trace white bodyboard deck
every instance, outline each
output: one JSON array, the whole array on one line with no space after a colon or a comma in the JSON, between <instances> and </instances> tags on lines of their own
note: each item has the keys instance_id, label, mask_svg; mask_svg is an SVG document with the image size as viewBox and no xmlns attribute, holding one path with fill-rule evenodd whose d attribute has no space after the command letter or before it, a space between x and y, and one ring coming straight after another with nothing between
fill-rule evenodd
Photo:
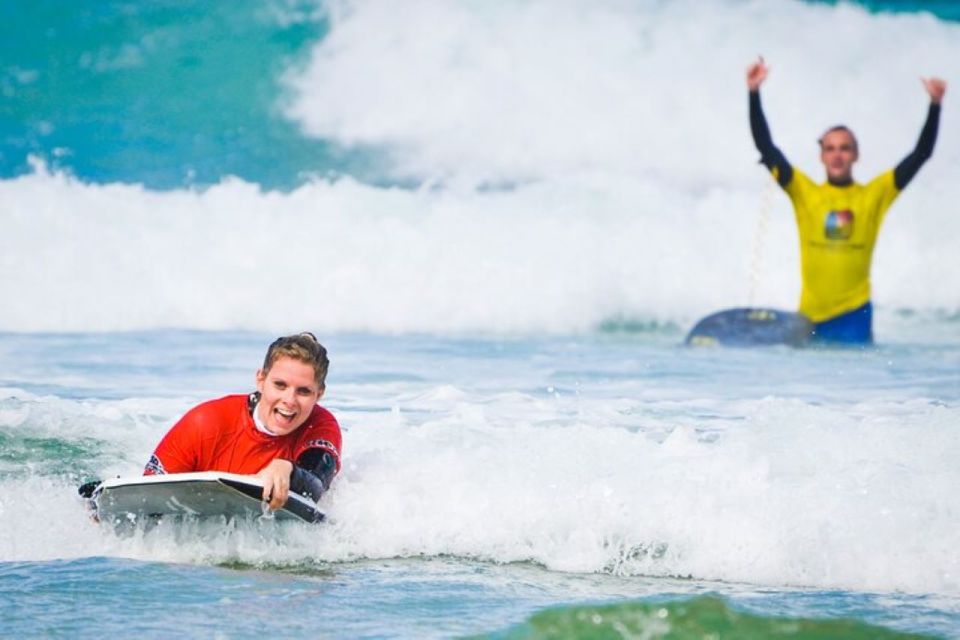
<instances>
[{"instance_id":1,"label":"white bodyboard deck","mask_svg":"<svg viewBox=\"0 0 960 640\"><path fill-rule=\"evenodd\" d=\"M267 512L261 499L263 483L256 477L217 472L198 472L109 479L101 483L90 498L95 512L100 521L123 522L136 522L142 519L153 519L168 516L197 518L224 517L228 520L233 518L252 519L266 516L279 520L290 520L313 523L324 520L324 515L310 498L291 493L284 507L277 511Z\"/></svg>"}]
</instances>

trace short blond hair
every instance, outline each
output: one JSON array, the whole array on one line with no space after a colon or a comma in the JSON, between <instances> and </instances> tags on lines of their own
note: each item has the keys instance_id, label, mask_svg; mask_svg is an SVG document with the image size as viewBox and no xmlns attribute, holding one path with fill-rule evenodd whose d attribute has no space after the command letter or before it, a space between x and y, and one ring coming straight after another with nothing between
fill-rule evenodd
<instances>
[{"instance_id":1,"label":"short blond hair","mask_svg":"<svg viewBox=\"0 0 960 640\"><path fill-rule=\"evenodd\" d=\"M326 348L320 344L315 335L309 332L303 332L278 338L269 346L262 368L264 373L268 372L275 362L282 357L289 357L313 367L315 372L315 380L321 390L325 388L325 380L329 367L329 361Z\"/></svg>"}]
</instances>

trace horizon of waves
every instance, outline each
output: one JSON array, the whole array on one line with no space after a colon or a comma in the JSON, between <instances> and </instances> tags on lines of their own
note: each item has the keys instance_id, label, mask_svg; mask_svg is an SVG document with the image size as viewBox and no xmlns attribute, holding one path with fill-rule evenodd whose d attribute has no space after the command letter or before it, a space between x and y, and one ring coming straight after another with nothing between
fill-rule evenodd
<instances>
[{"instance_id":1,"label":"horizon of waves","mask_svg":"<svg viewBox=\"0 0 960 640\"><path fill-rule=\"evenodd\" d=\"M747 127L743 69L760 51L773 67L763 96L776 141L798 166L812 172L817 166L813 137L841 113L859 133L865 151L858 175L867 177L899 160L915 144L926 102L916 75L943 72L943 60L960 58L960 25L923 14L873 14L855 5L812 5L796 2L643 3L601 2L594 6L536 1L495 5L410 3L400 17L385 2L332 3L324 15L330 30L305 57L279 67L273 104L312 137L362 155L373 150L381 167L375 181L359 173L310 178L286 192L234 177L209 186L156 191L138 184L94 184L34 157L31 172L0 182L5 231L0 240L0 295L10 303L0 310L0 331L111 331L161 328L264 329L278 324L328 331L471 333L565 333L601 330L678 333L678 328L718 308L750 304L794 309L798 296L797 241L789 204L758 165ZM947 96L937 151L891 211L876 250L873 284L881 340L920 317L906 334L923 335L925 323L954 338L960 310L960 270L951 269L960 225L950 203L960 200L960 186L952 178L960 166L959 102ZM849 48L823 47L823 42L849 42Z\"/></svg>"}]
</instances>

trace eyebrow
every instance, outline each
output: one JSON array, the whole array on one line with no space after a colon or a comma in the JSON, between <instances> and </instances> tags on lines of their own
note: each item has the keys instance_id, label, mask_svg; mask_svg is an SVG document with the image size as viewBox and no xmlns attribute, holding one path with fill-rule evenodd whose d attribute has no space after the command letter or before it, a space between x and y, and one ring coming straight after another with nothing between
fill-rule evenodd
<instances>
[{"instance_id":1,"label":"eyebrow","mask_svg":"<svg viewBox=\"0 0 960 640\"><path fill-rule=\"evenodd\" d=\"M287 386L295 386L286 380L282 378L273 378L272 383L276 386L280 385ZM302 385L294 387L298 392L305 391L311 393L318 391L314 387Z\"/></svg>"}]
</instances>

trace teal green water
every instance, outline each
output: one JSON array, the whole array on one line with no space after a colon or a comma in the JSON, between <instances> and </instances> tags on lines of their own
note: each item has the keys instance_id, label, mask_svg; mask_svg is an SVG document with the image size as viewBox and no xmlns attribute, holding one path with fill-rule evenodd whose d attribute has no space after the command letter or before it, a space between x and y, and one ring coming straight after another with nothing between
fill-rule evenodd
<instances>
[{"instance_id":1,"label":"teal green water","mask_svg":"<svg viewBox=\"0 0 960 640\"><path fill-rule=\"evenodd\" d=\"M872 11L881 12L910 13L927 12L945 20L960 20L960 5L954 0L809 0L833 5L846 1L852 4L861 5Z\"/></svg>"},{"instance_id":2,"label":"teal green water","mask_svg":"<svg viewBox=\"0 0 960 640\"><path fill-rule=\"evenodd\" d=\"M761 616L736 610L721 598L711 596L681 601L620 603L611 605L562 607L539 612L524 623L503 632L476 637L494 640L539 640L575 638L589 638L597 640L615 640L625 638L642 638L650 640L691 640L716 639L758 640L773 639L811 640L900 640L931 638L935 636L901 633L853 620L823 620L800 618Z\"/></svg>"},{"instance_id":3,"label":"teal green water","mask_svg":"<svg viewBox=\"0 0 960 640\"><path fill-rule=\"evenodd\" d=\"M0 104L0 178L28 171L27 154L33 154L84 179L99 182L139 182L154 188L213 183L230 174L271 187L290 186L304 179L306 173L350 170L356 162L326 143L301 137L296 125L280 115L281 74L308 53L310 45L322 38L327 25L315 2L244 1L227 3L165 1L142 3L114 0L90 4L41 0L34 2L4 2L0 15L0 34L5 46L0 78L5 99Z\"/></svg>"},{"instance_id":4,"label":"teal green water","mask_svg":"<svg viewBox=\"0 0 960 640\"><path fill-rule=\"evenodd\" d=\"M555 605L531 615L523 612L550 599L562 599L581 589L607 590L595 579L571 576L542 580L534 567L501 567L465 562L366 562L302 570L261 567L199 567L103 558L64 561L0 563L0 583L6 596L0 602L1 630L12 637L156 637L173 634L193 637L262 638L265 632L277 637L398 638L464 638L498 640L644 638L650 640L868 640L932 639L945 636L901 632L849 619L771 615L749 610L717 595L657 597L644 601L630 600L610 605ZM493 620L505 617L523 620L499 631Z\"/></svg>"},{"instance_id":5,"label":"teal green water","mask_svg":"<svg viewBox=\"0 0 960 640\"><path fill-rule=\"evenodd\" d=\"M83 438L76 440L69 440L53 437L26 437L0 429L0 476L5 477L25 476L34 473L54 474L63 467L64 460L69 460L72 470L80 478L95 477L97 465L102 463L109 448L108 444L92 438Z\"/></svg>"}]
</instances>

